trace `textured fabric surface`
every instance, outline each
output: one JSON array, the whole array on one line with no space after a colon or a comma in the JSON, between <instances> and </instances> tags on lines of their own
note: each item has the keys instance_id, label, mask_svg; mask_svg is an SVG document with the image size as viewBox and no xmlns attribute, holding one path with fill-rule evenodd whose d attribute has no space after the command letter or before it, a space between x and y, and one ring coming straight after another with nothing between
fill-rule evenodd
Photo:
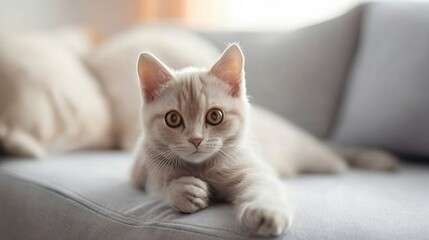
<instances>
[{"instance_id":1,"label":"textured fabric surface","mask_svg":"<svg viewBox=\"0 0 429 240\"><path fill-rule=\"evenodd\" d=\"M402 153L429 156L429 33L429 2L416 2L414 3L384 3L372 4L368 6L362 26L360 45L355 66L351 74L350 83L340 119L339 125L334 137L338 141L349 144L374 146L385 148Z\"/></svg>"},{"instance_id":2,"label":"textured fabric surface","mask_svg":"<svg viewBox=\"0 0 429 240\"><path fill-rule=\"evenodd\" d=\"M356 8L345 15L327 22L293 32L200 32L221 49L225 49L226 43L237 42L242 46L246 60L245 68L248 92L251 97L251 101L268 108L286 117L299 126L320 137L326 136L329 131L335 115L344 80L347 76L349 66L352 60L358 37L358 32L360 20L361 8Z\"/></svg>"},{"instance_id":3,"label":"textured fabric surface","mask_svg":"<svg viewBox=\"0 0 429 240\"><path fill-rule=\"evenodd\" d=\"M178 214L157 199L149 196L143 192L133 188L128 181L131 155L119 152L100 152L96 153L83 153L65 156L54 156L44 161L24 160L0 161L0 239L126 239L252 239L239 229L230 206L220 203L194 214ZM426 186L429 181L429 166L409 166L404 167L401 172L394 174L360 171L355 170L343 175L309 175L290 180L285 180L285 187L289 189L294 200L295 216L291 230L279 239L414 239L423 239L429 236L429 193Z\"/></svg>"}]
</instances>

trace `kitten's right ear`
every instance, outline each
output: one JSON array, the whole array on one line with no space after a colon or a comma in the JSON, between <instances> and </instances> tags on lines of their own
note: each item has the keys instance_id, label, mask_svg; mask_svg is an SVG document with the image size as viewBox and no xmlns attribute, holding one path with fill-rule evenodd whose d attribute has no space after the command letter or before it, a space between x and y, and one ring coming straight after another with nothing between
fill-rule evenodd
<instances>
[{"instance_id":1,"label":"kitten's right ear","mask_svg":"<svg viewBox=\"0 0 429 240\"><path fill-rule=\"evenodd\" d=\"M155 99L157 91L161 86L173 78L172 74L170 72L166 66L158 59L150 53L142 53L139 57L138 62L138 66L137 66L140 83L141 92L146 102L147 101L152 101Z\"/></svg>"},{"instance_id":2,"label":"kitten's right ear","mask_svg":"<svg viewBox=\"0 0 429 240\"><path fill-rule=\"evenodd\" d=\"M233 96L238 96L240 92L241 83L243 79L244 75L244 57L242 52L240 48L237 44L231 44L224 52L217 62L214 65L210 71L210 73L226 83L230 86L230 94Z\"/></svg>"}]
</instances>

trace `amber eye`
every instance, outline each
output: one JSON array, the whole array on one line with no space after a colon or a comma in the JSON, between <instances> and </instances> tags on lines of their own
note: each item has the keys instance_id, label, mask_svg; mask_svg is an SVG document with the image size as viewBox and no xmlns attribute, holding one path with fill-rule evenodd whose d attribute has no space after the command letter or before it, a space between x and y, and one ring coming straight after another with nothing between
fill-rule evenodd
<instances>
[{"instance_id":1,"label":"amber eye","mask_svg":"<svg viewBox=\"0 0 429 240\"><path fill-rule=\"evenodd\" d=\"M172 128L175 128L181 125L182 123L182 118L180 114L176 111L173 110L173 111L168 112L165 116L165 121L168 126Z\"/></svg>"},{"instance_id":2,"label":"amber eye","mask_svg":"<svg viewBox=\"0 0 429 240\"><path fill-rule=\"evenodd\" d=\"M222 110L216 108L214 109L209 110L206 116L206 122L211 125L215 126L220 124L221 123L223 119L223 115L224 115Z\"/></svg>"}]
</instances>

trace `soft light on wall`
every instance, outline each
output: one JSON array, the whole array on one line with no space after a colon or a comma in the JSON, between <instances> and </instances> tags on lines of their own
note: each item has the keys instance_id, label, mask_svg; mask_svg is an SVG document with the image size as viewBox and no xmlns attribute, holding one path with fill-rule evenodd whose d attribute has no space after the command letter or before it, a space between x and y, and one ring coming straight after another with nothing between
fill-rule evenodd
<instances>
[{"instance_id":1,"label":"soft light on wall","mask_svg":"<svg viewBox=\"0 0 429 240\"><path fill-rule=\"evenodd\" d=\"M9 29L46 29L67 26L80 26L93 28L105 34L111 34L141 23L155 23L162 22L183 24L194 28L222 30L284 30L294 29L329 19L339 15L356 5L368 0L40 0L36 1L28 0L0 0L0 30ZM409 0L383 0L387 1L411 1Z\"/></svg>"},{"instance_id":2,"label":"soft light on wall","mask_svg":"<svg viewBox=\"0 0 429 240\"><path fill-rule=\"evenodd\" d=\"M139 5L140 13L140 20L146 22L173 22L199 28L211 29L250 30L280 30L297 28L312 24L338 16L360 3L367 2L367 0L136 0ZM383 0L386 1L408 1L406 0Z\"/></svg>"}]
</instances>

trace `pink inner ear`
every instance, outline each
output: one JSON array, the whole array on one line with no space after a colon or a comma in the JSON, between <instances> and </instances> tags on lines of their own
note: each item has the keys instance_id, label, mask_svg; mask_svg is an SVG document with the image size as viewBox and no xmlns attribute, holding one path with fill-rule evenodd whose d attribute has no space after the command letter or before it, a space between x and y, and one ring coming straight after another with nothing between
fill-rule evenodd
<instances>
[{"instance_id":1,"label":"pink inner ear","mask_svg":"<svg viewBox=\"0 0 429 240\"><path fill-rule=\"evenodd\" d=\"M143 88L143 92L145 100L149 101L149 102L154 100L155 99L155 95L156 87L154 86L144 86Z\"/></svg>"},{"instance_id":2,"label":"pink inner ear","mask_svg":"<svg viewBox=\"0 0 429 240\"><path fill-rule=\"evenodd\" d=\"M240 91L240 84L242 80L242 69L241 65L232 66L230 66L235 64L233 63L229 64L224 62L219 62L212 68L211 72L212 74L230 86L230 93L233 97L237 97L239 95ZM228 66L222 66L226 64L230 65Z\"/></svg>"},{"instance_id":3,"label":"pink inner ear","mask_svg":"<svg viewBox=\"0 0 429 240\"><path fill-rule=\"evenodd\" d=\"M169 72L166 66L153 56L146 53L142 53L139 59L138 66L138 72L140 80L140 84L142 92L146 101L152 101L155 99L157 90L164 84L168 81L172 79L172 75Z\"/></svg>"},{"instance_id":4,"label":"pink inner ear","mask_svg":"<svg viewBox=\"0 0 429 240\"><path fill-rule=\"evenodd\" d=\"M230 86L230 93L233 97L237 97L239 94L241 79L241 73L236 73L226 72L222 74L218 74L221 76L214 75L216 76L222 80Z\"/></svg>"},{"instance_id":5,"label":"pink inner ear","mask_svg":"<svg viewBox=\"0 0 429 240\"><path fill-rule=\"evenodd\" d=\"M149 101L153 101L155 99L156 95L156 91L164 84L171 79L170 75L162 71L161 71L157 73L159 74L153 73L152 74L147 74L144 78L143 92L144 94L145 100Z\"/></svg>"}]
</instances>

